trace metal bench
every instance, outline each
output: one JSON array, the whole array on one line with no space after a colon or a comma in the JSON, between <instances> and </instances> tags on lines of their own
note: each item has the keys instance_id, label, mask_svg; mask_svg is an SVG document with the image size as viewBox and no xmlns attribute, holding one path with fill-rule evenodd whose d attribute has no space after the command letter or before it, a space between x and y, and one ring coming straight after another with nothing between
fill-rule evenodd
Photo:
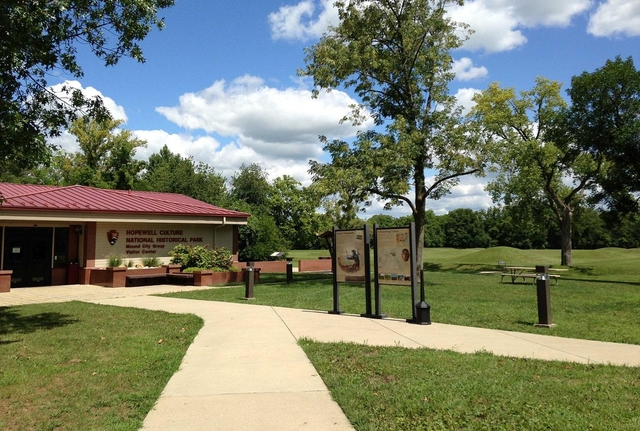
<instances>
[{"instance_id":1,"label":"metal bench","mask_svg":"<svg viewBox=\"0 0 640 431\"><path fill-rule=\"evenodd\" d=\"M126 275L126 287L132 287L145 286L157 284L165 284L167 280L167 274L136 274L134 275Z\"/></svg>"}]
</instances>

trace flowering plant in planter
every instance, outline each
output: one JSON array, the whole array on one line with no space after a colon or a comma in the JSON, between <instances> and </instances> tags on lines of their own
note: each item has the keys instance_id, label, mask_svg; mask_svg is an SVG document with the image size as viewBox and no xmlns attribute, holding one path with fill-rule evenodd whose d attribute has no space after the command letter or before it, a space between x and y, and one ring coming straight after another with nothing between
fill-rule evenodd
<instances>
[{"instance_id":1,"label":"flowering plant in planter","mask_svg":"<svg viewBox=\"0 0 640 431\"><path fill-rule=\"evenodd\" d=\"M171 264L180 264L183 271L187 268L196 268L209 270L213 270L217 272L224 271L231 271L233 260L231 252L227 249L223 247L220 248L210 249L206 246L187 246L180 244L168 253L172 257Z\"/></svg>"}]
</instances>

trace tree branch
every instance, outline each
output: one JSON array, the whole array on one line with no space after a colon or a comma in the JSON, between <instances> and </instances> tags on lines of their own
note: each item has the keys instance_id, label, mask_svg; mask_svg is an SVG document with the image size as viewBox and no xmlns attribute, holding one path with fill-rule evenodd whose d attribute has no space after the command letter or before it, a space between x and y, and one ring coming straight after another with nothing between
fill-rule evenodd
<instances>
[{"instance_id":1,"label":"tree branch","mask_svg":"<svg viewBox=\"0 0 640 431\"><path fill-rule=\"evenodd\" d=\"M478 172L482 169L476 168L469 171L449 175L438 180L431 185L426 191L426 195L429 196L432 191L437 187L444 182L457 177L468 175Z\"/></svg>"}]
</instances>

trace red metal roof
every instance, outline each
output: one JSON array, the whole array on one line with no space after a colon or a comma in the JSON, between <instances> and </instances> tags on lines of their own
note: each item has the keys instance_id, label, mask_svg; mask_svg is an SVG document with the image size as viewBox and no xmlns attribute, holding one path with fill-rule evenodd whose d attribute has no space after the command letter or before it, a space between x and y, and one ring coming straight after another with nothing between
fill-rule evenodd
<instances>
[{"instance_id":1,"label":"red metal roof","mask_svg":"<svg viewBox=\"0 0 640 431\"><path fill-rule=\"evenodd\" d=\"M106 213L187 216L231 217L247 218L250 214L220 208L180 194L139 191L129 191L102 189L77 185L64 187L22 184L0 183L0 211L11 210L61 211Z\"/></svg>"}]
</instances>

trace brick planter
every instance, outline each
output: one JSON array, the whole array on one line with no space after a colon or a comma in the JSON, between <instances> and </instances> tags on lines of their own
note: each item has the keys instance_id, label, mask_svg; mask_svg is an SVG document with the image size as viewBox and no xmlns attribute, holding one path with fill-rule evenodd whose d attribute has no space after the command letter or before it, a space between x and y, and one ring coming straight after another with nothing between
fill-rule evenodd
<instances>
[{"instance_id":1,"label":"brick planter","mask_svg":"<svg viewBox=\"0 0 640 431\"><path fill-rule=\"evenodd\" d=\"M0 293L6 293L10 292L12 270L1 270L0 273Z\"/></svg>"},{"instance_id":2,"label":"brick planter","mask_svg":"<svg viewBox=\"0 0 640 431\"><path fill-rule=\"evenodd\" d=\"M263 273L286 273L286 267L287 261L258 261L254 263L254 268L259 269Z\"/></svg>"},{"instance_id":3,"label":"brick planter","mask_svg":"<svg viewBox=\"0 0 640 431\"><path fill-rule=\"evenodd\" d=\"M307 259L298 261L298 268L299 272L305 272L328 271L332 271L332 261L329 257L329 259Z\"/></svg>"},{"instance_id":4,"label":"brick planter","mask_svg":"<svg viewBox=\"0 0 640 431\"><path fill-rule=\"evenodd\" d=\"M105 287L126 287L126 279L127 267L108 267L107 269L108 277L110 280Z\"/></svg>"},{"instance_id":5,"label":"brick planter","mask_svg":"<svg viewBox=\"0 0 640 431\"><path fill-rule=\"evenodd\" d=\"M234 272L194 271L194 285L197 286L223 285L225 284L244 281L244 271ZM260 275L260 269L254 269L254 283L259 281Z\"/></svg>"}]
</instances>

